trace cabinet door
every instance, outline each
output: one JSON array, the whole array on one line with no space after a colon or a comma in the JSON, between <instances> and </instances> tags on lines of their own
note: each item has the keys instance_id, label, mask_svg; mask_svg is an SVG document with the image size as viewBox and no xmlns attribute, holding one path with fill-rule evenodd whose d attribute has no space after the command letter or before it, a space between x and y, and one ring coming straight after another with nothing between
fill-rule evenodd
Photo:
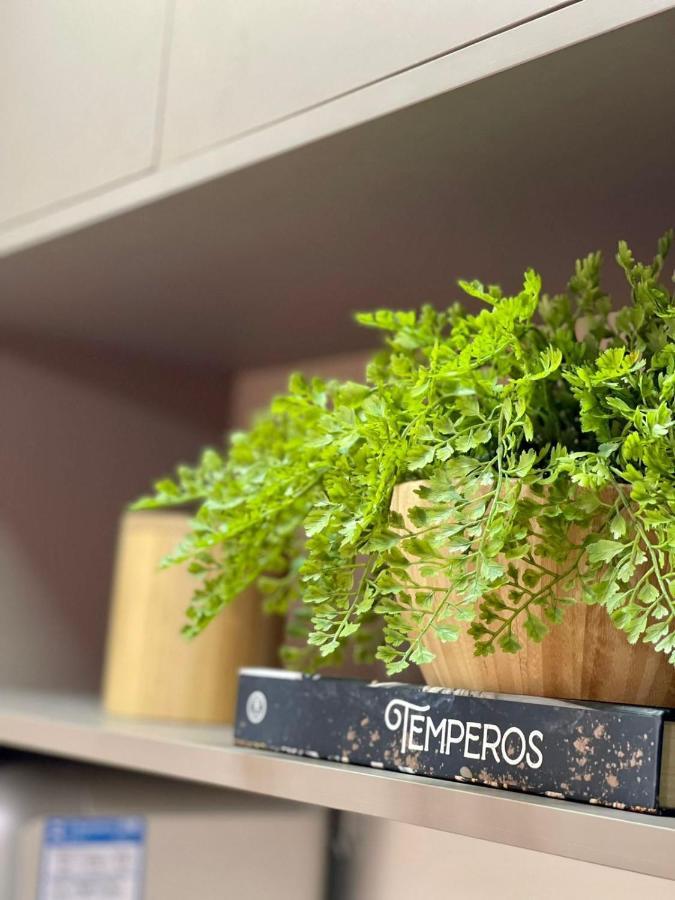
<instances>
[{"instance_id":1,"label":"cabinet door","mask_svg":"<svg viewBox=\"0 0 675 900\"><path fill-rule=\"evenodd\" d=\"M36 211L137 173L151 165L154 146L166 0L7 0L0 1L0 222Z\"/></svg>"},{"instance_id":2,"label":"cabinet door","mask_svg":"<svg viewBox=\"0 0 675 900\"><path fill-rule=\"evenodd\" d=\"M385 77L561 5L547 0L342 0L176 0L162 157L164 161L178 158Z\"/></svg>"}]
</instances>

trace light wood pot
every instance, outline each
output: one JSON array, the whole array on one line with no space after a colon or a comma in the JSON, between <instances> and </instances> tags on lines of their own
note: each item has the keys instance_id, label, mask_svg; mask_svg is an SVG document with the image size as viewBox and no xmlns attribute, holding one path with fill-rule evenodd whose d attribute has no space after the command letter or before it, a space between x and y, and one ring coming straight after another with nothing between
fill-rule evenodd
<instances>
[{"instance_id":1,"label":"light wood pot","mask_svg":"<svg viewBox=\"0 0 675 900\"><path fill-rule=\"evenodd\" d=\"M489 657L477 657L473 655L474 640L464 631L458 641L444 644L434 637L425 640L425 645L437 655L435 661L422 667L426 682L444 687L582 700L595 700L657 706L675 706L675 668L667 662L667 657L644 643L632 645L613 624L604 608L580 602L567 608L563 622L553 627L541 643L534 643L523 633L521 624L513 629L523 649L514 655L498 650ZM423 503L415 492L420 482L411 482L396 487L391 507L402 515L409 527L408 510ZM422 576L413 566L417 582L434 587L448 586L442 579ZM543 561L546 566L555 570L556 563Z\"/></svg>"},{"instance_id":2,"label":"light wood pot","mask_svg":"<svg viewBox=\"0 0 675 900\"><path fill-rule=\"evenodd\" d=\"M166 512L128 512L121 518L104 675L103 697L106 710L114 714L199 722L229 722L233 720L236 697L238 668L247 665L275 665L281 634L281 620L262 614L260 599L254 591L247 591L210 623L204 633L190 641L180 634L187 606L199 581L182 567L158 570L160 559L175 547L188 531L189 517L181 513Z\"/></svg>"}]
</instances>

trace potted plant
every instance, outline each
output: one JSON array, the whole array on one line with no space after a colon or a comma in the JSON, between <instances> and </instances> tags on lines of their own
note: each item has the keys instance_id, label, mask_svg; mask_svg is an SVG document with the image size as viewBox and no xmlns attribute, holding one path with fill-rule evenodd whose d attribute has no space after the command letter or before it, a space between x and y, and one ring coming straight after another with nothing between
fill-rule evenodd
<instances>
[{"instance_id":1,"label":"potted plant","mask_svg":"<svg viewBox=\"0 0 675 900\"><path fill-rule=\"evenodd\" d=\"M672 233L665 235L652 262L639 264L623 242L616 257L628 280L628 303L616 312L600 284L600 254L578 261L566 293L542 296L540 276L527 270L521 292L511 296L476 282L459 282L464 291L485 305L476 315L457 303L442 312L427 306L416 312L381 310L356 316L361 325L386 332L386 346L369 362L364 383L311 380L292 375L287 395L276 397L247 433L233 434L227 454L207 449L196 468L180 467L176 478L160 481L140 508L197 504L191 530L166 564L186 562L201 582L187 613L186 634L196 635L247 586L256 581L277 613L291 609L300 596L309 651L287 647L285 660L293 666L334 659L347 643L379 657L393 676L413 662L446 686L503 690L660 704L675 702L675 435L672 416L675 392L675 299L661 279Z\"/></svg>"}]
</instances>

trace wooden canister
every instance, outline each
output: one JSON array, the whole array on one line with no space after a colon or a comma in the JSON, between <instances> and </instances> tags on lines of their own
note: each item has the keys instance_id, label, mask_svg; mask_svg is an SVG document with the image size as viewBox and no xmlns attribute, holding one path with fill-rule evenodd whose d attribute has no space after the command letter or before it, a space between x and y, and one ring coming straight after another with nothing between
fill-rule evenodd
<instances>
[{"instance_id":1,"label":"wooden canister","mask_svg":"<svg viewBox=\"0 0 675 900\"><path fill-rule=\"evenodd\" d=\"M190 641L180 634L189 601L199 582L182 567L159 569L160 560L178 544L188 531L189 516L174 512L125 512L120 525L108 635L103 693L105 709L112 714L197 722L232 722L234 714L239 666L277 665L277 652L281 634L281 620L263 615L260 599L254 590L248 590L211 622L203 633Z\"/></svg>"}]
</instances>

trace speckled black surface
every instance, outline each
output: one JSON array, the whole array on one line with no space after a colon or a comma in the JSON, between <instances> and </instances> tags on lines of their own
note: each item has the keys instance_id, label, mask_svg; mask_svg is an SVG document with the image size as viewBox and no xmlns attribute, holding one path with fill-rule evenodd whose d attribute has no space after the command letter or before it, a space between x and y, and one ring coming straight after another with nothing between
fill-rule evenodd
<instances>
[{"instance_id":1,"label":"speckled black surface","mask_svg":"<svg viewBox=\"0 0 675 900\"><path fill-rule=\"evenodd\" d=\"M291 677L276 670L245 670L241 673L234 739L240 745L501 788L644 812L657 812L660 759L663 723L669 711L609 704L577 703L403 685L307 676ZM456 720L451 730L456 739L470 722L471 742L446 743L443 720ZM525 742L515 730L494 750L481 744L485 733L489 743L513 728L521 729ZM417 731L412 737L413 748L402 746L403 726L408 722L407 737L412 714ZM254 692L262 692L265 700L256 702L249 699ZM430 730L426 750L427 718L440 733ZM511 765L504 760L504 754L519 762ZM465 757L465 750L486 758ZM528 753L519 759L525 747Z\"/></svg>"}]
</instances>

